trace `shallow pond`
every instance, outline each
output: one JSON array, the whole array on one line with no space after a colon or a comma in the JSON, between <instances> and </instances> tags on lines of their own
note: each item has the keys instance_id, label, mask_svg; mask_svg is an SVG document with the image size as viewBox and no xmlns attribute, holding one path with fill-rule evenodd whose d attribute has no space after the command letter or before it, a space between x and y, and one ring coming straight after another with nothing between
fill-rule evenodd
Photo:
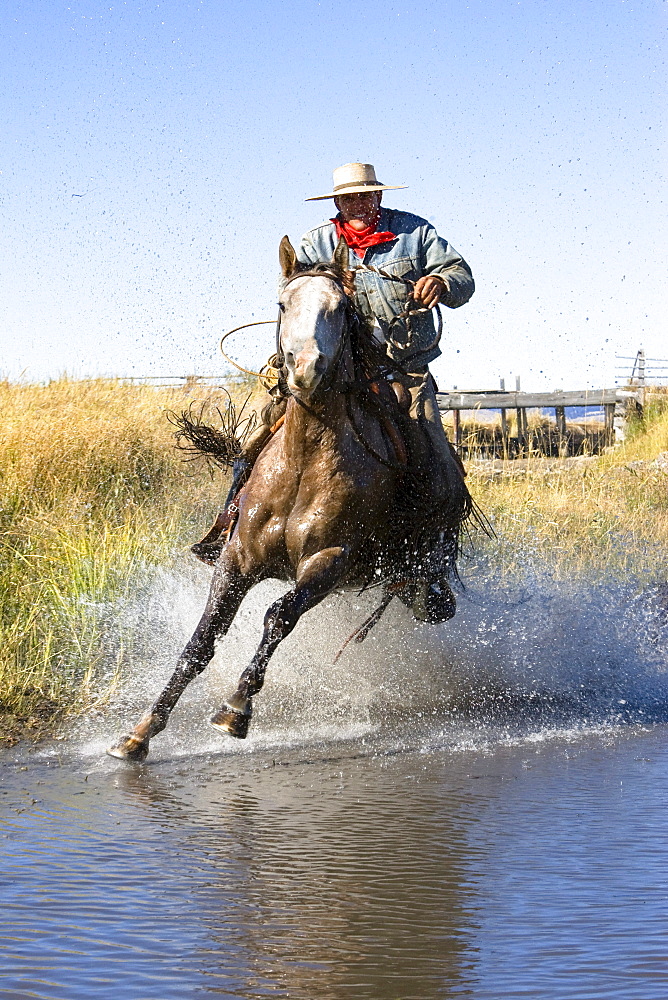
<instances>
[{"instance_id":1,"label":"shallow pond","mask_svg":"<svg viewBox=\"0 0 668 1000\"><path fill-rule=\"evenodd\" d=\"M668 844L664 829L668 790L668 714L665 709L665 660L654 638L646 650L636 637L628 648L601 626L602 595L570 604L571 631L556 626L569 607L541 601L527 626L525 608L508 611L478 594L464 599L458 628L411 630L399 617L386 627L404 636L394 651L376 637L362 660L356 651L334 669L322 649L337 646L318 621L276 659L274 684L267 683L252 735L246 743L225 742L204 724L226 684L226 665L192 688L167 735L155 740L147 763L133 768L101 753L129 712L133 719L158 684L171 649L150 673L121 691L109 714L34 752L5 753L1 781L0 997L75 1000L123 996L133 1000L163 1000L208 995L230 998L288 997L303 1000L432 1000L451 997L657 1000L668 995ZM626 611L648 635L647 622L630 597ZM349 629L354 606L339 624L341 638ZM474 669L481 694L473 698L469 672ZM384 666L382 684L377 678L380 650Z\"/></svg>"}]
</instances>

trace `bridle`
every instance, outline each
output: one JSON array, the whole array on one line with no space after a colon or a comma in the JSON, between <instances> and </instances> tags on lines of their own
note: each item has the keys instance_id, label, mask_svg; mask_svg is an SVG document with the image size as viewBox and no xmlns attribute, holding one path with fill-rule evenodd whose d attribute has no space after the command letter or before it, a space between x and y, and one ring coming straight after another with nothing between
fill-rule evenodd
<instances>
[{"instance_id":1,"label":"bridle","mask_svg":"<svg viewBox=\"0 0 668 1000\"><path fill-rule=\"evenodd\" d=\"M363 320L353 299L347 292L342 274L325 263L310 269L297 272L286 280L284 287L300 277L326 277L332 280L344 294L346 305L346 316L336 355L326 374L326 379L321 380L316 389L325 392L333 390L344 395L347 416L355 435L367 452L381 464L388 468L410 477L411 473L403 462L392 461L379 454L365 438L358 426L353 410L351 399L353 393L362 396L381 418L387 419L387 411L376 393L378 380L392 373L406 373L402 366L388 359L387 365L376 361L374 373L363 372L351 381L336 380L346 345L353 347L353 331L361 332ZM280 324L282 312L279 311L277 326L277 353L275 363L280 369L279 386L282 394L291 396L297 404L322 423L327 423L323 416L297 395L291 392L285 378L285 362L280 342Z\"/></svg>"},{"instance_id":2,"label":"bridle","mask_svg":"<svg viewBox=\"0 0 668 1000\"><path fill-rule=\"evenodd\" d=\"M346 346L350 344L352 331L362 323L358 310L353 301L346 291L342 275L336 270L324 264L306 270L298 271L285 280L283 288L299 278L310 277L324 277L333 281L344 295L345 307L345 316L342 333L335 355L324 376L318 384L318 391L326 392L335 388L342 392L350 391L352 384L341 383L335 384ZM279 311L276 329L276 367L283 371L285 370L285 359L280 341L282 309ZM294 397L286 385L287 392Z\"/></svg>"},{"instance_id":3,"label":"bridle","mask_svg":"<svg viewBox=\"0 0 668 1000\"><path fill-rule=\"evenodd\" d=\"M245 368L228 355L223 346L226 339L238 331L257 326L274 324L272 320L256 321L235 327L225 332L220 339L220 350L226 361L243 373L258 377L264 388L271 394L290 395L284 375L285 361L281 346L281 325L282 313L280 309L275 323L275 353L258 372ZM306 270L297 271L286 280L283 287L299 277L328 277L336 283L347 297L348 327L362 321L339 271L325 263ZM404 323L409 327L411 317L417 314L429 312L429 308L416 305L413 297L409 296L406 307L389 321L385 341L401 351L406 346L393 337L391 331L396 324ZM407 287L414 288L415 282L371 265L362 263L351 269L351 273L358 271L372 272L385 279L401 283ZM421 354L437 345L441 337L443 323L440 305L434 307L437 314L437 322L434 340L428 345L419 349ZM385 373L406 373L412 359L410 355L400 364L395 361L388 365ZM343 341L340 346L341 354L344 346ZM340 356L337 360L337 370L340 360Z\"/></svg>"}]
</instances>

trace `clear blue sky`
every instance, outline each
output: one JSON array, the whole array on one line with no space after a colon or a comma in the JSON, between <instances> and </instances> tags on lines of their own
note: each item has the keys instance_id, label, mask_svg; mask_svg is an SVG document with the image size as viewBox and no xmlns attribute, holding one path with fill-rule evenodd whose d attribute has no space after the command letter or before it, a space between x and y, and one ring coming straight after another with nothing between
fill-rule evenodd
<instances>
[{"instance_id":1,"label":"clear blue sky","mask_svg":"<svg viewBox=\"0 0 668 1000\"><path fill-rule=\"evenodd\" d=\"M373 162L383 182L410 186L386 195L385 203L426 216L472 265L478 288L469 305L447 314L442 357L433 367L442 387L493 387L519 373L526 389L613 384L616 353L631 354L641 345L653 356L668 357L665 297L668 228L665 221L666 3L661 0L487 0L399 3L395 0L251 2L5 0L0 16L1 114L0 233L0 375L36 379L60 374L211 374L223 368L216 344L226 327L275 315L278 240L286 232L294 239L329 215L330 202L305 204L304 198L330 190L332 167L353 160ZM260 328L261 348L237 340L240 358L255 363L271 351L271 335Z\"/></svg>"}]
</instances>

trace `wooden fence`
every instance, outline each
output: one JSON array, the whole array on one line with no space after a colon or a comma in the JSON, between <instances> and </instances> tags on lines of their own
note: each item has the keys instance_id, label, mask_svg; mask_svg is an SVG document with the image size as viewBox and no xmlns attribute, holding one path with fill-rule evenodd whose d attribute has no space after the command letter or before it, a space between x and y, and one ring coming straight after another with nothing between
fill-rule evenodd
<instances>
[{"instance_id":1,"label":"wooden fence","mask_svg":"<svg viewBox=\"0 0 668 1000\"><path fill-rule=\"evenodd\" d=\"M582 441L577 439L572 426L567 425L566 410L570 407L582 407L603 410L604 416L600 432L590 436L586 448L592 453L599 453L604 447L624 439L624 429L628 410L642 411L645 391L643 384L623 389L581 390L546 393L520 392L517 378L518 389L511 391L499 390L472 392L437 392L438 409L443 413L452 412L455 447L465 455L473 452L508 458L522 457L530 453L558 455L581 452ZM161 388L180 388L186 392L206 388L213 390L226 387L228 379L221 375L165 375L121 378L123 382L151 384ZM500 423L496 425L494 433L469 445L463 438L461 416L463 411L500 411ZM542 416L549 409L554 409L555 421L548 434L544 426L529 426L527 410L539 410ZM509 414L515 413L516 433L512 434Z\"/></svg>"},{"instance_id":2,"label":"wooden fence","mask_svg":"<svg viewBox=\"0 0 668 1000\"><path fill-rule=\"evenodd\" d=\"M630 372L627 365L617 367L618 380L624 380L627 384L641 388L648 387L655 383L666 383L668 379L668 359L648 358L642 348L637 351L635 356L615 356L618 361L629 361L633 362Z\"/></svg>"},{"instance_id":3,"label":"wooden fence","mask_svg":"<svg viewBox=\"0 0 668 1000\"><path fill-rule=\"evenodd\" d=\"M563 391L548 393L536 393L516 391L452 392L436 393L440 412L452 412L455 448L464 452L475 450L505 457L521 457L532 451L544 454L566 454L573 450L573 434L569 432L566 419L566 410L570 407L585 407L603 411L604 417L601 428L589 450L595 453L623 438L627 411L630 406L635 410L643 407L642 391L615 389ZM498 432L481 441L472 448L463 443L461 411L500 411L500 427ZM554 433L545 433L544 427L538 432L530 428L526 413L530 409L544 412L553 408L555 415ZM509 414L514 410L516 417L516 433L511 436Z\"/></svg>"}]
</instances>

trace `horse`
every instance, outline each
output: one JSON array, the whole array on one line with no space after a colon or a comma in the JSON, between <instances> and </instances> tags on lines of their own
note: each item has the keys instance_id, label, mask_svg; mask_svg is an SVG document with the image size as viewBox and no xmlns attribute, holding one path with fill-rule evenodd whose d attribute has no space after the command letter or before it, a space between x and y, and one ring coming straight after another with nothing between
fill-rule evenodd
<instances>
[{"instance_id":1,"label":"horse","mask_svg":"<svg viewBox=\"0 0 668 1000\"><path fill-rule=\"evenodd\" d=\"M348 270L348 248L341 240L331 262L303 268L287 237L282 239L279 256L284 278L280 299L279 349L287 404L283 423L266 444L238 498L238 518L216 564L205 610L163 691L132 731L106 751L112 756L137 763L148 755L149 741L166 727L171 713L186 687L212 660L216 641L227 633L247 592L263 579L276 578L292 582L292 588L269 607L265 615L262 638L235 691L209 721L219 732L245 739L251 722L253 699L262 688L268 662L281 641L294 629L302 616L335 590L384 585L385 594L380 613L395 592L409 605L415 593L415 581L431 573L442 579L455 570L459 531L473 508L463 480L456 495L444 495L444 482L430 483L425 470L435 465L426 444L410 440L417 423L406 415L387 378L392 366L383 346L378 346L354 302L354 274Z\"/></svg>"}]
</instances>

